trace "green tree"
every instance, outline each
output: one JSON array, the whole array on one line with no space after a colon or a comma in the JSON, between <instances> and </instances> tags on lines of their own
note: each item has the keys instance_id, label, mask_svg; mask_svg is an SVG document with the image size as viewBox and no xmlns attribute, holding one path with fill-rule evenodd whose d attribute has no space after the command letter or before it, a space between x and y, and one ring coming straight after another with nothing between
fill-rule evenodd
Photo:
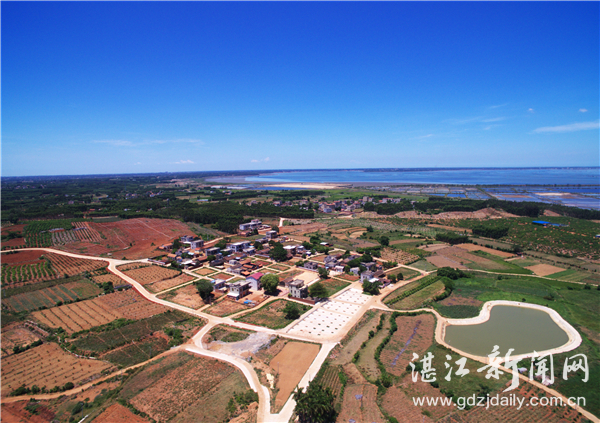
<instances>
[{"instance_id":1,"label":"green tree","mask_svg":"<svg viewBox=\"0 0 600 423\"><path fill-rule=\"evenodd\" d=\"M262 250L263 248L263 247L262 243L258 242L259 241L255 241L253 245L256 250Z\"/></svg>"},{"instance_id":2,"label":"green tree","mask_svg":"<svg viewBox=\"0 0 600 423\"><path fill-rule=\"evenodd\" d=\"M300 317L300 312L297 305L295 303L291 302L287 302L287 303L283 310L285 314L285 318L289 320L294 320Z\"/></svg>"},{"instance_id":3,"label":"green tree","mask_svg":"<svg viewBox=\"0 0 600 423\"><path fill-rule=\"evenodd\" d=\"M319 267L318 270L319 277L322 279L326 279L328 276L328 271L327 269L323 267Z\"/></svg>"},{"instance_id":4,"label":"green tree","mask_svg":"<svg viewBox=\"0 0 600 423\"><path fill-rule=\"evenodd\" d=\"M273 260L278 261L283 261L287 260L287 251L282 247L284 246L280 243L276 242L275 244L274 242L273 248L269 251L269 255Z\"/></svg>"},{"instance_id":5,"label":"green tree","mask_svg":"<svg viewBox=\"0 0 600 423\"><path fill-rule=\"evenodd\" d=\"M211 282L206 280L201 280L195 283L195 285L198 293L205 302L207 302L210 298L212 294L213 288L213 286Z\"/></svg>"},{"instance_id":6,"label":"green tree","mask_svg":"<svg viewBox=\"0 0 600 423\"><path fill-rule=\"evenodd\" d=\"M180 249L182 245L179 239L178 238L173 241L173 251L176 251Z\"/></svg>"},{"instance_id":7,"label":"green tree","mask_svg":"<svg viewBox=\"0 0 600 423\"><path fill-rule=\"evenodd\" d=\"M389 246L389 238L386 236L382 236L380 239L380 244L383 246Z\"/></svg>"},{"instance_id":8,"label":"green tree","mask_svg":"<svg viewBox=\"0 0 600 423\"><path fill-rule=\"evenodd\" d=\"M366 280L363 283L363 292L366 293L373 295L378 295L379 293L380 281L375 282L371 283L370 281Z\"/></svg>"},{"instance_id":9,"label":"green tree","mask_svg":"<svg viewBox=\"0 0 600 423\"><path fill-rule=\"evenodd\" d=\"M305 392L297 388L293 397L296 402L295 412L298 416L300 423L328 423L336 421L337 413L334 407L335 397L330 387L324 388L318 383L309 383L309 385Z\"/></svg>"},{"instance_id":10,"label":"green tree","mask_svg":"<svg viewBox=\"0 0 600 423\"><path fill-rule=\"evenodd\" d=\"M316 298L327 298L328 296L328 291L326 287L320 282L317 282L309 286L309 293L311 297Z\"/></svg>"},{"instance_id":11,"label":"green tree","mask_svg":"<svg viewBox=\"0 0 600 423\"><path fill-rule=\"evenodd\" d=\"M261 279L261 282L264 288L266 294L273 295L277 293L277 289L279 284L279 278L277 275L273 274L266 274L268 275L264 275Z\"/></svg>"}]
</instances>

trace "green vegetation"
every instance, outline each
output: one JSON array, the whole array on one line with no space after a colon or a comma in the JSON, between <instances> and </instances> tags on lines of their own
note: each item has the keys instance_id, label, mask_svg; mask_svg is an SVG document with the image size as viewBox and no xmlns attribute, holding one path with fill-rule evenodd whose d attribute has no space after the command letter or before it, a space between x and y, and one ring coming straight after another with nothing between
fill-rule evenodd
<instances>
[{"instance_id":1,"label":"green vegetation","mask_svg":"<svg viewBox=\"0 0 600 423\"><path fill-rule=\"evenodd\" d=\"M414 282L408 284L394 291L388 296L384 299L384 303L389 306L394 304L415 293L433 284L441 279L441 277L436 275L429 275L424 278Z\"/></svg>"},{"instance_id":2,"label":"green vegetation","mask_svg":"<svg viewBox=\"0 0 600 423\"><path fill-rule=\"evenodd\" d=\"M266 274L268 275L264 275L261 279L261 283L264 288L266 294L273 295L277 294L277 290L279 285L279 278L277 275L273 274Z\"/></svg>"},{"instance_id":3,"label":"green vegetation","mask_svg":"<svg viewBox=\"0 0 600 423\"><path fill-rule=\"evenodd\" d=\"M285 327L291 323L294 319L287 318L286 309L291 302L283 299L279 299L268 303L259 308L234 319L234 320L266 327L273 329L280 329ZM293 303L298 309L301 316L303 314L311 308L308 305Z\"/></svg>"},{"instance_id":4,"label":"green vegetation","mask_svg":"<svg viewBox=\"0 0 600 423\"><path fill-rule=\"evenodd\" d=\"M334 407L335 397L330 388L323 388L319 383L311 382L305 392L298 389L293 393L293 398L296 402L295 413L298 417L300 423L328 423L336 420L337 413Z\"/></svg>"}]
</instances>

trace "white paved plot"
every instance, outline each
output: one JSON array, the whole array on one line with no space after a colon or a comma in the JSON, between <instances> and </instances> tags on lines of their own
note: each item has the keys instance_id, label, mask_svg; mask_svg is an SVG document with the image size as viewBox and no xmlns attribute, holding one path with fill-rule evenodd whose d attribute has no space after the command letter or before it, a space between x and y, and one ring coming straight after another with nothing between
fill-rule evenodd
<instances>
[{"instance_id":1,"label":"white paved plot","mask_svg":"<svg viewBox=\"0 0 600 423\"><path fill-rule=\"evenodd\" d=\"M322 306L315 309L293 327L287 332L291 334L321 336L325 337L335 335L355 314L359 312L361 305L368 301L370 297L362 294L361 290L351 289L331 300Z\"/></svg>"},{"instance_id":2,"label":"white paved plot","mask_svg":"<svg viewBox=\"0 0 600 423\"><path fill-rule=\"evenodd\" d=\"M363 294L360 290L352 288L335 297L334 300L340 300L342 301L361 305L367 302L371 297Z\"/></svg>"},{"instance_id":3,"label":"white paved plot","mask_svg":"<svg viewBox=\"0 0 600 423\"><path fill-rule=\"evenodd\" d=\"M330 301L321 308L334 312L341 313L351 315L355 314L361 307L359 305L344 303L336 301Z\"/></svg>"},{"instance_id":4,"label":"white paved plot","mask_svg":"<svg viewBox=\"0 0 600 423\"><path fill-rule=\"evenodd\" d=\"M319 336L330 336L336 333L350 320L352 316L329 311L322 308L318 308L304 319L298 323L289 330L289 333L302 334L307 334Z\"/></svg>"}]
</instances>

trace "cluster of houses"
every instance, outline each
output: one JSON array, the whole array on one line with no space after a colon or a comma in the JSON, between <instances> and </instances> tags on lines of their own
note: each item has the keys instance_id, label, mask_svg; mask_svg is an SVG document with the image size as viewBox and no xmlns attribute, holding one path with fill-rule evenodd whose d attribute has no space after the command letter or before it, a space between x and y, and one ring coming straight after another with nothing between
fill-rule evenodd
<instances>
[{"instance_id":1,"label":"cluster of houses","mask_svg":"<svg viewBox=\"0 0 600 423\"><path fill-rule=\"evenodd\" d=\"M302 266L305 270L318 271L318 267L323 267L327 270L342 273L350 261L360 257L357 255L351 255L346 258L342 258L342 254L334 254L326 256L322 265L316 262L308 261ZM359 267L354 267L350 269L350 272L357 276L360 276L360 281L364 283L366 281L373 283L380 282L382 286L387 286L390 282L387 278L381 265L373 261L373 262L360 263L367 269L365 271L361 272Z\"/></svg>"},{"instance_id":2,"label":"cluster of houses","mask_svg":"<svg viewBox=\"0 0 600 423\"><path fill-rule=\"evenodd\" d=\"M236 301L248 295L253 291L259 291L262 287L261 278L266 275L258 271L248 275L245 280L229 283L227 283L220 279L214 279L212 282L215 290L227 290L227 296L228 298ZM284 286L289 289L289 293L291 297L302 299L308 297L308 288L302 280L290 278L287 278L280 282L280 286Z\"/></svg>"}]
</instances>

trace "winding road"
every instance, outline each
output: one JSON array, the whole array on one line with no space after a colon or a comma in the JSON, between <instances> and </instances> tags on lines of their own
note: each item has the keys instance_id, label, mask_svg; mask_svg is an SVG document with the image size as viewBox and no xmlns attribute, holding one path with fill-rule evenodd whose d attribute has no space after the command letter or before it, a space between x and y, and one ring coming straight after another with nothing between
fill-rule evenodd
<instances>
[{"instance_id":1,"label":"winding road","mask_svg":"<svg viewBox=\"0 0 600 423\"><path fill-rule=\"evenodd\" d=\"M298 385L301 389L305 388L316 375L332 349L340 342L347 333L369 309L377 309L385 311L396 311L383 304L382 300L393 291L409 283L426 276L432 272L426 272L417 268L401 265L397 266L410 269L420 273L419 277L384 288L379 295L372 297L357 310L349 321L334 335L324 336L291 334L287 332L296 322L291 323L288 327L277 330L236 321L231 318L236 316L218 317L158 298L156 294L149 293L141 284L117 269L119 265L136 262L148 262L148 259L134 260L122 260L89 256L48 248L27 248L13 251L44 251L76 258L107 262L110 271L132 285L136 291L150 301L205 319L208 323L191 339L192 343L181 345L147 361L118 371L72 390L60 393L40 395L34 397L41 399L49 399L77 393L105 379L124 373L129 369L139 367L164 355L177 351L184 350L192 353L225 361L235 366L244 374L250 386L259 396L258 422L271 423L286 423L290 421L296 404L291 395L279 413L270 413L270 394L268 389L262 385L253 367L246 361L236 357L209 350L202 343L202 337L217 325L224 324L252 331L303 341L321 344L320 351L309 367ZM460 354L466 354L446 344L443 338L443 329L448 320L432 309L417 309L405 311L422 311L434 314L437 318L436 333L436 341ZM531 381L523 375L519 377L554 396L566 399L563 395L535 381ZM1 403L14 402L29 399L31 395L2 398ZM577 406L572 407L592 421L600 422L596 416ZM353 288L362 290L362 285L357 281L337 293L334 298ZM486 360L481 357L470 356L471 359L487 364ZM318 303L313 309L321 308L325 303ZM197 278L193 272L184 272ZM510 372L510 370L500 366L502 370ZM264 302L256 307L263 307ZM266 301L272 301L278 298L274 298Z\"/></svg>"}]
</instances>

